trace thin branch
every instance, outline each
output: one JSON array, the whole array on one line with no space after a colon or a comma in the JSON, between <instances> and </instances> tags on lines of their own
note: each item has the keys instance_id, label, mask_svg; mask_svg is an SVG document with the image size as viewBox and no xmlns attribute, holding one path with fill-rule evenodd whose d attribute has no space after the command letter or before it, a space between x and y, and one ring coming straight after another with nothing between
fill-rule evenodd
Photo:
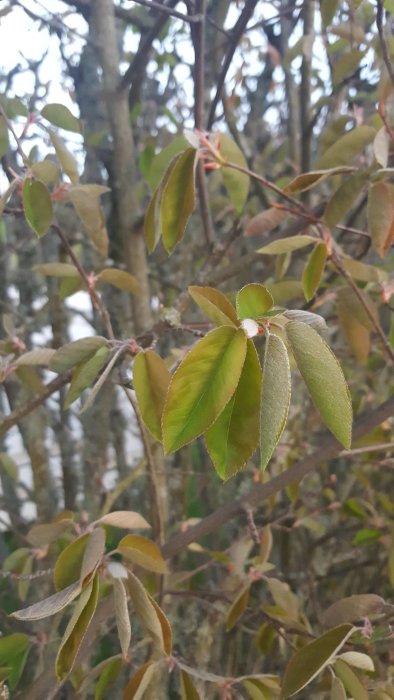
<instances>
[{"instance_id":1,"label":"thin branch","mask_svg":"<svg viewBox=\"0 0 394 700\"><path fill-rule=\"evenodd\" d=\"M308 474L324 463L337 457L342 451L342 447L334 437L329 435L316 451L295 463L293 466L267 482L258 486L254 486L252 490L237 500L228 503L218 509L185 532L181 532L174 536L164 545L163 554L166 559L171 558L186 548L191 543L200 539L204 536L216 531L227 522L244 511L244 505L255 506L260 506L272 496L293 483L300 481ZM353 440L358 439L375 428L394 414L394 396L373 411L363 414L355 423L353 433Z\"/></svg>"},{"instance_id":2,"label":"thin branch","mask_svg":"<svg viewBox=\"0 0 394 700\"><path fill-rule=\"evenodd\" d=\"M37 408L44 403L45 400L64 386L70 381L71 372L66 372L68 373L61 374L45 386L45 390L30 402L15 410L0 423L0 439L7 431L26 417Z\"/></svg>"},{"instance_id":3,"label":"thin branch","mask_svg":"<svg viewBox=\"0 0 394 700\"><path fill-rule=\"evenodd\" d=\"M90 282L88 275L80 263L60 226L54 223L50 226L55 232L61 241L62 244L72 261L77 270L86 289L91 299L93 304L102 318L107 334L110 339L114 339L114 335L108 311L107 310L99 295Z\"/></svg>"},{"instance_id":4,"label":"thin branch","mask_svg":"<svg viewBox=\"0 0 394 700\"><path fill-rule=\"evenodd\" d=\"M385 443L372 445L356 448L349 450L343 450L339 456L343 456L350 457L354 455L364 454L371 452L383 452L388 451L394 449L394 442Z\"/></svg>"},{"instance_id":5,"label":"thin branch","mask_svg":"<svg viewBox=\"0 0 394 700\"><path fill-rule=\"evenodd\" d=\"M154 0L132 0L137 4L151 9L155 9L171 17L177 18L182 20L188 23L197 23L202 21L203 15L198 14L190 15L186 15L177 11Z\"/></svg>"},{"instance_id":6,"label":"thin branch","mask_svg":"<svg viewBox=\"0 0 394 700\"><path fill-rule=\"evenodd\" d=\"M257 4L258 0L250 0L246 2L242 11L238 19L231 32L231 41L227 51L217 83L216 92L211 104L207 126L207 130L211 129L215 119L215 112L220 100L227 73L230 67L238 44L244 32Z\"/></svg>"},{"instance_id":7,"label":"thin branch","mask_svg":"<svg viewBox=\"0 0 394 700\"><path fill-rule=\"evenodd\" d=\"M383 54L383 58L389 75L394 88L394 68L392 63L390 57L386 40L384 33L383 23L383 19L384 9L383 0L377 0L377 7L376 22Z\"/></svg>"}]
</instances>

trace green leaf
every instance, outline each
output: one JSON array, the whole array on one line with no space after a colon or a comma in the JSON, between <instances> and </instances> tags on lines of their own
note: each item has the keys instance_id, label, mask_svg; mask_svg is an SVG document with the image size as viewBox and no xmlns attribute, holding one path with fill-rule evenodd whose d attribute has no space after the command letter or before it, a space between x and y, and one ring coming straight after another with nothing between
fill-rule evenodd
<instances>
[{"instance_id":1,"label":"green leaf","mask_svg":"<svg viewBox=\"0 0 394 700\"><path fill-rule=\"evenodd\" d=\"M144 233L149 254L153 252L160 239L162 234L160 216L160 209L162 190L162 186L159 186L157 190L154 193L150 201L145 215L144 226Z\"/></svg>"},{"instance_id":2,"label":"green leaf","mask_svg":"<svg viewBox=\"0 0 394 700\"><path fill-rule=\"evenodd\" d=\"M218 290L210 287L190 286L188 290L193 299L200 307L205 314L209 318L217 325L231 325L238 326L239 324L236 312L234 307L225 295Z\"/></svg>"},{"instance_id":3,"label":"green leaf","mask_svg":"<svg viewBox=\"0 0 394 700\"><path fill-rule=\"evenodd\" d=\"M34 272L41 274L45 276L60 278L71 278L75 277L79 279L80 278L79 273L75 266L69 263L46 263L37 265L32 268Z\"/></svg>"},{"instance_id":4,"label":"green leaf","mask_svg":"<svg viewBox=\"0 0 394 700\"><path fill-rule=\"evenodd\" d=\"M17 358L13 365L17 367L20 366L47 366L54 355L56 351L52 349L48 348L43 348L34 350L24 353Z\"/></svg>"},{"instance_id":5,"label":"green leaf","mask_svg":"<svg viewBox=\"0 0 394 700\"><path fill-rule=\"evenodd\" d=\"M18 479L19 473L19 469L17 464L14 459L12 459L6 452L0 452L0 464L2 468L7 473L9 477L15 481L19 480Z\"/></svg>"},{"instance_id":6,"label":"green leaf","mask_svg":"<svg viewBox=\"0 0 394 700\"><path fill-rule=\"evenodd\" d=\"M188 673L181 669L181 694L182 700L201 700L200 696L195 687Z\"/></svg>"},{"instance_id":7,"label":"green leaf","mask_svg":"<svg viewBox=\"0 0 394 700\"><path fill-rule=\"evenodd\" d=\"M223 166L223 177L224 183L232 203L237 213L241 215L248 196L250 179L248 175L234 169L229 166ZM236 143L226 134L221 133L219 136L219 148L221 156L229 163L233 163L243 168L248 169L248 164L242 152Z\"/></svg>"},{"instance_id":8,"label":"green leaf","mask_svg":"<svg viewBox=\"0 0 394 700\"><path fill-rule=\"evenodd\" d=\"M167 566L157 545L153 541L139 535L127 535L118 543L118 551L127 559L150 571L161 574L164 574L168 572Z\"/></svg>"},{"instance_id":9,"label":"green leaf","mask_svg":"<svg viewBox=\"0 0 394 700\"><path fill-rule=\"evenodd\" d=\"M63 170L73 184L77 183L79 179L78 168L77 162L73 155L69 151L65 145L64 141L50 128L48 132L56 153L58 159Z\"/></svg>"},{"instance_id":10,"label":"green leaf","mask_svg":"<svg viewBox=\"0 0 394 700\"><path fill-rule=\"evenodd\" d=\"M261 382L261 369L257 353L253 343L250 339L247 343L247 351L239 382L234 394L221 414L205 434L205 440L208 451L217 472L222 479L228 479L242 468L257 448L259 437L259 413Z\"/></svg>"},{"instance_id":11,"label":"green leaf","mask_svg":"<svg viewBox=\"0 0 394 700\"><path fill-rule=\"evenodd\" d=\"M122 666L122 659L113 659L106 664L99 677L95 687L95 700L105 700L105 697L108 697L107 692L109 689L115 682L120 673Z\"/></svg>"},{"instance_id":12,"label":"green leaf","mask_svg":"<svg viewBox=\"0 0 394 700\"><path fill-rule=\"evenodd\" d=\"M344 179L345 180L335 192L327 204L325 210L323 219L329 228L334 228L348 214L357 198L360 194L370 174L367 170L362 172L358 172Z\"/></svg>"},{"instance_id":13,"label":"green leaf","mask_svg":"<svg viewBox=\"0 0 394 700\"><path fill-rule=\"evenodd\" d=\"M0 158L8 152L9 148L9 141L8 128L4 117L0 114Z\"/></svg>"},{"instance_id":14,"label":"green leaf","mask_svg":"<svg viewBox=\"0 0 394 700\"><path fill-rule=\"evenodd\" d=\"M324 28L330 25L337 11L339 3L339 0L320 0L320 7L322 23Z\"/></svg>"},{"instance_id":15,"label":"green leaf","mask_svg":"<svg viewBox=\"0 0 394 700\"><path fill-rule=\"evenodd\" d=\"M191 349L173 376L169 388L163 415L163 434L165 453L175 451L206 431L221 413L236 390L246 355L246 337L244 332L228 326L223 326L210 332Z\"/></svg>"},{"instance_id":16,"label":"green leaf","mask_svg":"<svg viewBox=\"0 0 394 700\"><path fill-rule=\"evenodd\" d=\"M152 350L138 353L133 366L133 383L142 418L146 426L157 441L162 442L162 432L161 421L167 393L171 378L170 373L163 359Z\"/></svg>"},{"instance_id":17,"label":"green leaf","mask_svg":"<svg viewBox=\"0 0 394 700\"><path fill-rule=\"evenodd\" d=\"M265 471L285 426L291 397L291 380L289 360L287 350L282 340L274 334L270 334L266 341L263 371L260 416L260 437L261 469Z\"/></svg>"},{"instance_id":18,"label":"green leaf","mask_svg":"<svg viewBox=\"0 0 394 700\"><path fill-rule=\"evenodd\" d=\"M386 271L378 267L361 262L352 258L342 258L342 263L345 268L351 275L354 279L366 282L373 282L380 283L388 280L388 275Z\"/></svg>"},{"instance_id":19,"label":"green leaf","mask_svg":"<svg viewBox=\"0 0 394 700\"><path fill-rule=\"evenodd\" d=\"M59 169L58 165L48 158L40 162L35 163L31 166L31 170L35 178L42 181L47 187L59 179Z\"/></svg>"},{"instance_id":20,"label":"green leaf","mask_svg":"<svg viewBox=\"0 0 394 700\"><path fill-rule=\"evenodd\" d=\"M327 330L327 325L324 318L318 314L298 309L289 309L291 310L286 310L283 314L284 317L290 320L299 321L311 326L313 328L318 331L322 331Z\"/></svg>"},{"instance_id":21,"label":"green leaf","mask_svg":"<svg viewBox=\"0 0 394 700\"><path fill-rule=\"evenodd\" d=\"M183 237L188 220L195 208L195 178L196 156L197 151L193 148L189 148L176 157L172 163L169 175L162 192L160 208L161 227L164 247L170 255L176 246Z\"/></svg>"},{"instance_id":22,"label":"green leaf","mask_svg":"<svg viewBox=\"0 0 394 700\"><path fill-rule=\"evenodd\" d=\"M101 369L104 367L111 352L110 348L103 346L96 351L94 355L84 362L76 366L74 370L70 386L64 400L64 408L67 409L80 397L84 390L88 388L97 377Z\"/></svg>"},{"instance_id":23,"label":"green leaf","mask_svg":"<svg viewBox=\"0 0 394 700\"><path fill-rule=\"evenodd\" d=\"M385 602L383 598L374 594L360 594L347 597L337 601L333 604L320 615L320 620L322 624L328 627L333 627L346 622L354 622L363 618L384 611Z\"/></svg>"},{"instance_id":24,"label":"green leaf","mask_svg":"<svg viewBox=\"0 0 394 700\"><path fill-rule=\"evenodd\" d=\"M302 280L305 298L308 302L312 299L320 284L321 276L322 276L327 258L327 248L325 243L321 242L316 245L309 258L305 267Z\"/></svg>"},{"instance_id":25,"label":"green leaf","mask_svg":"<svg viewBox=\"0 0 394 700\"><path fill-rule=\"evenodd\" d=\"M36 621L56 614L61 611L71 603L81 592L81 586L79 581L75 581L75 582L45 599L25 608L14 612L10 616L23 621Z\"/></svg>"},{"instance_id":26,"label":"green leaf","mask_svg":"<svg viewBox=\"0 0 394 700\"><path fill-rule=\"evenodd\" d=\"M382 168L386 168L388 164L390 147L390 137L387 130L384 125L377 133L374 140L373 145L374 155L377 162Z\"/></svg>"},{"instance_id":27,"label":"green leaf","mask_svg":"<svg viewBox=\"0 0 394 700\"><path fill-rule=\"evenodd\" d=\"M357 70L359 69L361 60L365 57L365 52L358 49L355 49L342 55L339 60L335 61L332 75L333 85L337 87L342 83L344 79L353 74Z\"/></svg>"},{"instance_id":28,"label":"green leaf","mask_svg":"<svg viewBox=\"0 0 394 700\"><path fill-rule=\"evenodd\" d=\"M30 649L30 643L29 638L26 634L20 633L15 633L0 637L0 666L4 666L8 667L7 674L7 680L11 691L13 691L17 685L22 674Z\"/></svg>"},{"instance_id":29,"label":"green leaf","mask_svg":"<svg viewBox=\"0 0 394 700\"><path fill-rule=\"evenodd\" d=\"M141 700L152 679L157 663L151 661L142 665L134 674L125 688L123 693L122 700Z\"/></svg>"},{"instance_id":30,"label":"green leaf","mask_svg":"<svg viewBox=\"0 0 394 700\"><path fill-rule=\"evenodd\" d=\"M281 695L281 699L285 699L292 696L301 690L306 686L330 663L341 648L354 631L354 626L346 624L331 630L320 637L304 646L293 655L286 669L283 681Z\"/></svg>"},{"instance_id":31,"label":"green leaf","mask_svg":"<svg viewBox=\"0 0 394 700\"><path fill-rule=\"evenodd\" d=\"M339 678L333 676L332 680L330 700L346 700L347 698L346 692L342 682Z\"/></svg>"},{"instance_id":32,"label":"green leaf","mask_svg":"<svg viewBox=\"0 0 394 700\"><path fill-rule=\"evenodd\" d=\"M321 169L325 169L342 166L348 166L351 161L368 145L372 142L376 134L376 129L367 125L362 125L356 127L350 131L346 132L343 136L338 139L326 150L317 163L317 168Z\"/></svg>"},{"instance_id":33,"label":"green leaf","mask_svg":"<svg viewBox=\"0 0 394 700\"><path fill-rule=\"evenodd\" d=\"M378 322L378 314L375 306L367 294L363 290L359 290L359 294L363 300L364 305L351 287L341 287L337 293L337 300L340 306L346 308L349 313L361 324L367 329L371 331L375 331L375 327L370 317L366 311L365 306L369 309L376 322Z\"/></svg>"},{"instance_id":34,"label":"green leaf","mask_svg":"<svg viewBox=\"0 0 394 700\"><path fill-rule=\"evenodd\" d=\"M255 252L266 255L276 255L294 251L318 242L318 238L308 235L294 235L296 236L287 237L274 241L264 246Z\"/></svg>"},{"instance_id":35,"label":"green leaf","mask_svg":"<svg viewBox=\"0 0 394 700\"><path fill-rule=\"evenodd\" d=\"M373 245L376 251L381 258L385 256L392 244L394 239L394 185L383 182L377 182L371 186L368 197L367 213L368 225L372 240Z\"/></svg>"},{"instance_id":36,"label":"green leaf","mask_svg":"<svg viewBox=\"0 0 394 700\"><path fill-rule=\"evenodd\" d=\"M50 362L49 367L52 371L60 373L66 371L87 360L94 355L99 348L107 345L107 339L101 336L94 336L77 340L60 347L56 352Z\"/></svg>"},{"instance_id":37,"label":"green leaf","mask_svg":"<svg viewBox=\"0 0 394 700\"><path fill-rule=\"evenodd\" d=\"M340 679L353 700L368 700L370 696L358 677L350 667L343 660L337 660L333 666L335 673Z\"/></svg>"},{"instance_id":38,"label":"green leaf","mask_svg":"<svg viewBox=\"0 0 394 700\"><path fill-rule=\"evenodd\" d=\"M63 549L56 562L54 570L54 584L57 591L64 589L75 582L79 583L81 569L85 551L89 538L89 534L85 534L73 541Z\"/></svg>"},{"instance_id":39,"label":"green leaf","mask_svg":"<svg viewBox=\"0 0 394 700\"><path fill-rule=\"evenodd\" d=\"M101 517L92 524L95 525L99 524L124 529L146 529L151 527L144 517L138 513L133 511L113 511Z\"/></svg>"},{"instance_id":40,"label":"green leaf","mask_svg":"<svg viewBox=\"0 0 394 700\"><path fill-rule=\"evenodd\" d=\"M94 185L75 185L69 189L70 199L89 236L93 244L103 257L107 257L108 253L108 236L106 228L104 214L99 199L100 194L108 190Z\"/></svg>"},{"instance_id":41,"label":"green leaf","mask_svg":"<svg viewBox=\"0 0 394 700\"><path fill-rule=\"evenodd\" d=\"M189 144L185 137L181 136L175 138L164 148L156 155L153 158L150 165L147 181L153 192L159 185L167 169L174 157L187 149Z\"/></svg>"},{"instance_id":42,"label":"green leaf","mask_svg":"<svg viewBox=\"0 0 394 700\"><path fill-rule=\"evenodd\" d=\"M166 655L170 655L172 646L171 631L168 621L164 614L154 600L148 593L138 578L130 572L127 584L129 592L135 612L142 625L155 642Z\"/></svg>"},{"instance_id":43,"label":"green leaf","mask_svg":"<svg viewBox=\"0 0 394 700\"><path fill-rule=\"evenodd\" d=\"M273 305L273 299L271 294L266 287L260 284L254 283L245 286L236 294L236 305L237 315L240 320L249 318L254 319L264 318L266 312L270 310Z\"/></svg>"},{"instance_id":44,"label":"green leaf","mask_svg":"<svg viewBox=\"0 0 394 700\"><path fill-rule=\"evenodd\" d=\"M129 292L129 293L138 295L140 291L138 280L132 275L126 271L113 268L106 268L99 273L96 278L98 282L103 282L111 284L121 290Z\"/></svg>"},{"instance_id":45,"label":"green leaf","mask_svg":"<svg viewBox=\"0 0 394 700\"><path fill-rule=\"evenodd\" d=\"M89 584L98 567L102 562L105 551L105 532L103 528L99 527L92 530L92 531L89 535L83 554L80 575L80 583L83 588L88 582Z\"/></svg>"},{"instance_id":46,"label":"green leaf","mask_svg":"<svg viewBox=\"0 0 394 700\"><path fill-rule=\"evenodd\" d=\"M311 171L307 173L302 173L292 180L284 189L285 192L293 193L306 191L326 180L328 178L339 174L351 172L354 168L346 167L336 167L326 170Z\"/></svg>"},{"instance_id":47,"label":"green leaf","mask_svg":"<svg viewBox=\"0 0 394 700\"><path fill-rule=\"evenodd\" d=\"M81 124L78 118L76 118L66 106L56 103L52 103L46 105L41 111L41 115L53 125L59 128L72 132L81 133Z\"/></svg>"},{"instance_id":48,"label":"green leaf","mask_svg":"<svg viewBox=\"0 0 394 700\"><path fill-rule=\"evenodd\" d=\"M375 670L374 662L367 654L355 651L348 651L340 654L338 658L346 663L351 666L360 670L373 673Z\"/></svg>"},{"instance_id":49,"label":"green leaf","mask_svg":"<svg viewBox=\"0 0 394 700\"><path fill-rule=\"evenodd\" d=\"M97 574L94 579L82 593L76 605L72 616L63 635L56 659L55 665L56 675L59 681L69 674L73 667L78 652L97 607L99 587L99 579Z\"/></svg>"},{"instance_id":50,"label":"green leaf","mask_svg":"<svg viewBox=\"0 0 394 700\"><path fill-rule=\"evenodd\" d=\"M49 192L45 185L38 180L25 179L23 186L23 206L26 219L33 231L40 237L46 234L53 220L53 211L51 199Z\"/></svg>"},{"instance_id":51,"label":"green leaf","mask_svg":"<svg viewBox=\"0 0 394 700\"><path fill-rule=\"evenodd\" d=\"M128 608L127 595L124 583L121 579L114 579L113 582L115 605L115 614L119 640L123 658L127 659L131 638L131 628Z\"/></svg>"},{"instance_id":52,"label":"green leaf","mask_svg":"<svg viewBox=\"0 0 394 700\"><path fill-rule=\"evenodd\" d=\"M226 631L230 631L235 625L242 615L247 607L249 599L250 591L250 582L248 582L242 589L240 593L236 597L229 609L226 616Z\"/></svg>"},{"instance_id":53,"label":"green leaf","mask_svg":"<svg viewBox=\"0 0 394 700\"><path fill-rule=\"evenodd\" d=\"M298 367L323 421L329 429L343 446L349 450L351 444L352 418L352 407L348 387L341 368L331 349L316 331L308 325L293 320L285 326L287 336Z\"/></svg>"}]
</instances>

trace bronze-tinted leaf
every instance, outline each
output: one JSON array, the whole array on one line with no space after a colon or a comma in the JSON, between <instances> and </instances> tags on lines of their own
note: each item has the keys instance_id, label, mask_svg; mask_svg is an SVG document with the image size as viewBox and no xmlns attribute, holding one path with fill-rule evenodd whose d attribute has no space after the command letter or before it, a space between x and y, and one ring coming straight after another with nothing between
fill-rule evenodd
<instances>
[{"instance_id":1,"label":"bronze-tinted leaf","mask_svg":"<svg viewBox=\"0 0 394 700\"><path fill-rule=\"evenodd\" d=\"M380 612L384 608L385 602L383 598L375 594L360 594L344 598L334 603L320 615L320 619L323 625L327 627L334 627L345 622L353 622Z\"/></svg>"},{"instance_id":2,"label":"bronze-tinted leaf","mask_svg":"<svg viewBox=\"0 0 394 700\"><path fill-rule=\"evenodd\" d=\"M118 543L118 550L125 558L146 569L158 573L163 574L168 572L167 566L158 547L153 541L139 535L127 535Z\"/></svg>"},{"instance_id":3,"label":"bronze-tinted leaf","mask_svg":"<svg viewBox=\"0 0 394 700\"><path fill-rule=\"evenodd\" d=\"M139 283L135 277L126 271L113 268L106 268L99 273L96 277L98 283L103 282L111 284L117 288L132 294L139 294L140 292Z\"/></svg>"},{"instance_id":4,"label":"bronze-tinted leaf","mask_svg":"<svg viewBox=\"0 0 394 700\"><path fill-rule=\"evenodd\" d=\"M152 679L157 664L153 662L148 662L144 664L137 670L128 683L124 691L122 700L141 700Z\"/></svg>"}]
</instances>

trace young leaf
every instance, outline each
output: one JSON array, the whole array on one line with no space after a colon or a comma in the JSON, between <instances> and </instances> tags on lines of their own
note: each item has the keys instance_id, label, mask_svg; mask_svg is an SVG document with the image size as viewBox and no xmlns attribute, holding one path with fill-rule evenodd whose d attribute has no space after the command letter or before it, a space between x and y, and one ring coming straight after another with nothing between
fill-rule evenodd
<instances>
[{"instance_id":1,"label":"young leaf","mask_svg":"<svg viewBox=\"0 0 394 700\"><path fill-rule=\"evenodd\" d=\"M236 390L246 355L246 337L244 332L228 326L223 326L210 332L191 349L173 376L168 392L163 415L163 431L164 449L167 454L178 449L206 431L221 413Z\"/></svg>"},{"instance_id":2,"label":"young leaf","mask_svg":"<svg viewBox=\"0 0 394 700\"><path fill-rule=\"evenodd\" d=\"M188 290L193 299L200 307L205 314L209 318L217 325L231 325L238 326L239 324L236 312L234 307L225 295L218 290L210 287L190 286Z\"/></svg>"},{"instance_id":3,"label":"young leaf","mask_svg":"<svg viewBox=\"0 0 394 700\"><path fill-rule=\"evenodd\" d=\"M353 700L368 700L370 696L354 671L345 662L339 659L334 662L333 668L335 673L340 679Z\"/></svg>"},{"instance_id":4,"label":"young leaf","mask_svg":"<svg viewBox=\"0 0 394 700\"><path fill-rule=\"evenodd\" d=\"M49 192L45 185L38 180L26 179L23 183L23 206L26 219L33 231L40 237L46 234L53 220L53 211L51 199Z\"/></svg>"},{"instance_id":5,"label":"young leaf","mask_svg":"<svg viewBox=\"0 0 394 700\"><path fill-rule=\"evenodd\" d=\"M102 525L107 525L123 529L143 529L150 528L149 523L139 513L132 511L114 511L103 516L94 522L93 525L101 524Z\"/></svg>"},{"instance_id":6,"label":"young leaf","mask_svg":"<svg viewBox=\"0 0 394 700\"><path fill-rule=\"evenodd\" d=\"M257 353L253 343L249 340L244 364L238 384L234 394L221 414L205 434L205 438L207 449L217 472L222 479L228 479L241 469L257 448L259 437L259 413L261 382L261 369Z\"/></svg>"},{"instance_id":7,"label":"young leaf","mask_svg":"<svg viewBox=\"0 0 394 700\"><path fill-rule=\"evenodd\" d=\"M167 566L157 545L152 541L139 535L126 535L118 544L118 551L127 559L150 571L161 574L164 574L168 572Z\"/></svg>"},{"instance_id":8,"label":"young leaf","mask_svg":"<svg viewBox=\"0 0 394 700\"><path fill-rule=\"evenodd\" d=\"M133 383L142 418L146 426L156 440L162 442L162 430L161 421L167 393L171 377L170 373L165 363L160 356L156 354L152 349L139 353L135 359L133 367Z\"/></svg>"},{"instance_id":9,"label":"young leaf","mask_svg":"<svg viewBox=\"0 0 394 700\"><path fill-rule=\"evenodd\" d=\"M195 205L195 180L196 150L193 148L189 148L175 158L172 165L171 170L162 192L160 208L161 223L163 242L164 246L170 255L176 246L183 237L188 220L194 209Z\"/></svg>"},{"instance_id":10,"label":"young leaf","mask_svg":"<svg viewBox=\"0 0 394 700\"><path fill-rule=\"evenodd\" d=\"M269 311L273 305L273 298L267 288L260 284L253 283L245 286L237 293L236 300L236 305L237 315L240 320L245 319L256 319L263 318L267 311Z\"/></svg>"},{"instance_id":11,"label":"young leaf","mask_svg":"<svg viewBox=\"0 0 394 700\"><path fill-rule=\"evenodd\" d=\"M140 292L139 283L135 277L126 271L113 268L106 268L99 273L96 278L98 283L104 282L112 285L121 290L126 291L132 294L139 294Z\"/></svg>"},{"instance_id":12,"label":"young leaf","mask_svg":"<svg viewBox=\"0 0 394 700\"><path fill-rule=\"evenodd\" d=\"M78 118L76 118L66 106L58 103L52 103L46 105L41 111L41 115L53 125L59 128L72 132L81 133L81 124Z\"/></svg>"},{"instance_id":13,"label":"young leaf","mask_svg":"<svg viewBox=\"0 0 394 700\"><path fill-rule=\"evenodd\" d=\"M341 368L335 356L328 345L314 329L307 325L296 321L292 321L285 326L287 336L297 364L309 391L324 423L344 447L349 449L351 445L352 417L352 407L348 387Z\"/></svg>"},{"instance_id":14,"label":"young leaf","mask_svg":"<svg viewBox=\"0 0 394 700\"><path fill-rule=\"evenodd\" d=\"M124 690L122 700L141 700L152 679L157 663L151 661L142 665L135 673L129 681Z\"/></svg>"},{"instance_id":15,"label":"young leaf","mask_svg":"<svg viewBox=\"0 0 394 700\"><path fill-rule=\"evenodd\" d=\"M327 258L327 248L325 243L321 242L316 245L309 258L305 267L302 280L305 298L308 302L312 299L320 284L321 277L324 269Z\"/></svg>"},{"instance_id":16,"label":"young leaf","mask_svg":"<svg viewBox=\"0 0 394 700\"><path fill-rule=\"evenodd\" d=\"M33 621L42 619L54 615L62 610L72 602L81 592L81 586L78 580L75 582L45 599L23 609L14 612L10 616L23 621Z\"/></svg>"},{"instance_id":17,"label":"young leaf","mask_svg":"<svg viewBox=\"0 0 394 700\"><path fill-rule=\"evenodd\" d=\"M355 156L359 154L364 148L372 142L376 134L376 130L372 127L366 125L362 125L356 127L350 131L346 132L343 136L338 139L326 150L317 163L317 168L321 169L325 169L342 166L348 166Z\"/></svg>"},{"instance_id":18,"label":"young leaf","mask_svg":"<svg viewBox=\"0 0 394 700\"><path fill-rule=\"evenodd\" d=\"M346 624L331 630L320 637L304 646L294 654L286 668L282 686L281 697L283 699L289 698L301 690L306 686L329 664L330 664L344 644L354 631L354 626Z\"/></svg>"},{"instance_id":19,"label":"young leaf","mask_svg":"<svg viewBox=\"0 0 394 700\"><path fill-rule=\"evenodd\" d=\"M287 418L291 395L291 381L289 360L287 350L282 340L274 334L270 334L266 341L263 369L260 416L260 436L261 470L265 470L284 429Z\"/></svg>"},{"instance_id":20,"label":"young leaf","mask_svg":"<svg viewBox=\"0 0 394 700\"><path fill-rule=\"evenodd\" d=\"M107 346L103 346L98 349L94 355L84 362L78 365L74 370L73 375L69 389L64 400L64 408L66 409L70 407L72 403L80 397L84 390L88 388L97 377L100 371L106 363L111 350Z\"/></svg>"},{"instance_id":21,"label":"young leaf","mask_svg":"<svg viewBox=\"0 0 394 700\"><path fill-rule=\"evenodd\" d=\"M281 238L266 245L256 251L258 253L266 255L274 255L286 253L294 251L318 242L318 239L309 235L297 235L289 237Z\"/></svg>"},{"instance_id":22,"label":"young leaf","mask_svg":"<svg viewBox=\"0 0 394 700\"><path fill-rule=\"evenodd\" d=\"M131 627L127 601L127 593L123 581L120 579L114 579L113 581L115 605L115 614L119 640L122 652L123 658L127 659L131 636Z\"/></svg>"},{"instance_id":23,"label":"young leaf","mask_svg":"<svg viewBox=\"0 0 394 700\"><path fill-rule=\"evenodd\" d=\"M237 213L241 214L248 196L249 188L249 175L231 168L231 166L224 166L222 171L224 183L232 203ZM219 137L220 141L219 149L221 155L227 162L232 163L246 169L248 168L247 162L242 152L234 141L226 134L221 133Z\"/></svg>"},{"instance_id":24,"label":"young leaf","mask_svg":"<svg viewBox=\"0 0 394 700\"><path fill-rule=\"evenodd\" d=\"M63 635L56 659L55 666L57 680L61 680L71 672L78 652L94 614L96 609L98 600L99 582L97 574L94 579L82 593L76 605L72 616Z\"/></svg>"},{"instance_id":25,"label":"young leaf","mask_svg":"<svg viewBox=\"0 0 394 700\"><path fill-rule=\"evenodd\" d=\"M52 358L49 365L50 370L60 373L66 371L87 360L94 355L99 348L107 345L107 339L101 336L94 336L83 338L60 347Z\"/></svg>"},{"instance_id":26,"label":"young leaf","mask_svg":"<svg viewBox=\"0 0 394 700\"><path fill-rule=\"evenodd\" d=\"M59 176L60 172L58 165L48 158L42 161L35 163L31 166L31 171L36 179L40 180L47 186L48 186L59 180Z\"/></svg>"},{"instance_id":27,"label":"young leaf","mask_svg":"<svg viewBox=\"0 0 394 700\"><path fill-rule=\"evenodd\" d=\"M373 245L376 251L381 258L385 256L392 244L394 239L394 186L384 182L377 182L371 186L369 193L367 211L368 225L372 240Z\"/></svg>"}]
</instances>

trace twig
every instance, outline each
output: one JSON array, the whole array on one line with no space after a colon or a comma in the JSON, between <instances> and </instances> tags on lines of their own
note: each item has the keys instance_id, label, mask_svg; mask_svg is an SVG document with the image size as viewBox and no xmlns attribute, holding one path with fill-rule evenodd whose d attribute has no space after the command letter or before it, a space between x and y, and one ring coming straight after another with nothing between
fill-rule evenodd
<instances>
[{"instance_id":1,"label":"twig","mask_svg":"<svg viewBox=\"0 0 394 700\"><path fill-rule=\"evenodd\" d=\"M104 304L92 285L86 272L80 263L64 233L60 226L54 223L50 226L55 232L61 241L63 246L68 254L77 270L86 289L91 299L93 304L101 316L109 339L114 339L114 335L109 315L107 310Z\"/></svg>"},{"instance_id":2,"label":"twig","mask_svg":"<svg viewBox=\"0 0 394 700\"><path fill-rule=\"evenodd\" d=\"M192 15L187 15L179 12L154 0L133 0L135 3L151 9L155 9L172 17L180 19L190 24L199 22L203 19L203 15L196 14Z\"/></svg>"},{"instance_id":3,"label":"twig","mask_svg":"<svg viewBox=\"0 0 394 700\"><path fill-rule=\"evenodd\" d=\"M15 140L17 147L17 149L24 163L27 161L27 157L24 152L20 138L17 135L11 122L8 118L6 113L2 105L0 103L0 114L4 119L8 129L12 134Z\"/></svg>"},{"instance_id":4,"label":"twig","mask_svg":"<svg viewBox=\"0 0 394 700\"><path fill-rule=\"evenodd\" d=\"M391 62L386 40L384 34L383 21L383 17L384 9L383 0L377 0L377 7L376 22L383 54L383 58L393 86L394 88L394 68Z\"/></svg>"},{"instance_id":5,"label":"twig","mask_svg":"<svg viewBox=\"0 0 394 700\"><path fill-rule=\"evenodd\" d=\"M194 76L194 110L195 128L199 130L203 129L204 115L205 71L205 24L206 0L198 0L196 7L196 11L204 18L198 25L192 29L192 37L195 55ZM208 244L211 248L214 241L214 229L209 205L209 201L206 177L202 162L200 160L197 165L197 180L199 199L199 206L204 233Z\"/></svg>"},{"instance_id":6,"label":"twig","mask_svg":"<svg viewBox=\"0 0 394 700\"><path fill-rule=\"evenodd\" d=\"M339 273L346 281L356 295L367 315L372 325L380 339L386 353L392 365L394 365L394 352L378 320L374 315L357 285L350 274L343 265L342 261L335 251L331 254L331 260Z\"/></svg>"},{"instance_id":7,"label":"twig","mask_svg":"<svg viewBox=\"0 0 394 700\"><path fill-rule=\"evenodd\" d=\"M383 451L383 452L394 449L394 442L387 443L382 444L365 446L348 450L343 450L338 456L350 457L354 455L363 454L371 452L378 452Z\"/></svg>"}]
</instances>

